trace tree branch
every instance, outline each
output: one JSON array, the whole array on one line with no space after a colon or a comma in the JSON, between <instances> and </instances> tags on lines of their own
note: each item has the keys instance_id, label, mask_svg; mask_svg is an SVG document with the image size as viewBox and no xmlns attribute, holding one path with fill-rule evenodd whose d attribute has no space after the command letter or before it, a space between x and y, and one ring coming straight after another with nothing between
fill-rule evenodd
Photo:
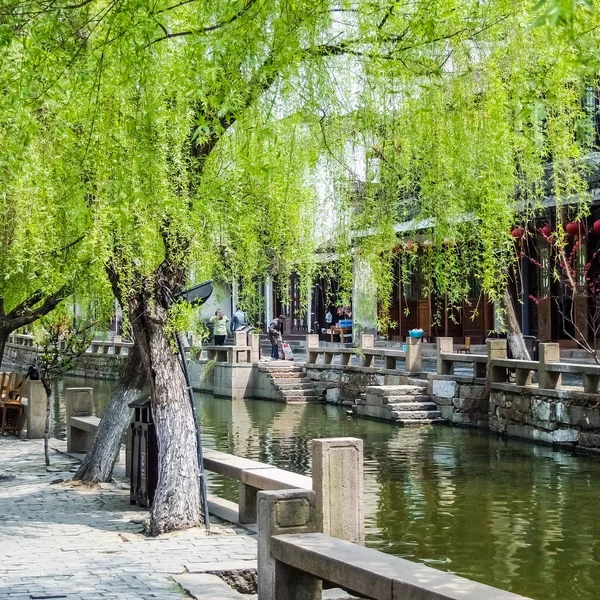
<instances>
[{"instance_id":1,"label":"tree branch","mask_svg":"<svg viewBox=\"0 0 600 600\"><path fill-rule=\"evenodd\" d=\"M247 0L243 8L228 19L220 22L213 25L198 29L179 32L168 32L163 36L152 41L147 46L169 39L178 37L208 33L226 26L234 22L248 12L251 7L255 4L257 0ZM188 0L168 9L164 9L154 14L159 14L166 11L188 3L195 0ZM161 27L165 32L165 28L162 25Z\"/></svg>"}]
</instances>

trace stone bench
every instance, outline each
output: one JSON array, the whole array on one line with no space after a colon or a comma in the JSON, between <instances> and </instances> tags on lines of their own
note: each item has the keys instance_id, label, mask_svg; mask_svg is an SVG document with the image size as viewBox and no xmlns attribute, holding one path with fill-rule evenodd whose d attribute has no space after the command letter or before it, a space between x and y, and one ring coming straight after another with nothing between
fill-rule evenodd
<instances>
[{"instance_id":1,"label":"stone bench","mask_svg":"<svg viewBox=\"0 0 600 600\"><path fill-rule=\"evenodd\" d=\"M323 579L347 590L373 600L401 600L412 598L423 600L527 600L521 596L400 558L319 533L297 533L271 536L270 550L275 562L272 600L320 600Z\"/></svg>"}]
</instances>

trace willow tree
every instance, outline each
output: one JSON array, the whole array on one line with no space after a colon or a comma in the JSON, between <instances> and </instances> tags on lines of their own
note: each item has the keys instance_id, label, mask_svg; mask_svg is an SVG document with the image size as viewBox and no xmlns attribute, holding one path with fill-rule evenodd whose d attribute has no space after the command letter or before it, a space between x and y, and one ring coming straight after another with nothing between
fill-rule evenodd
<instances>
[{"instance_id":1,"label":"willow tree","mask_svg":"<svg viewBox=\"0 0 600 600\"><path fill-rule=\"evenodd\" d=\"M11 69L4 69L0 80L9 87L4 89L0 114L0 250L0 364L9 335L14 331L30 325L56 308L58 304L78 290L94 269L84 237L89 223L84 197L72 191L79 189L79 182L69 167L70 158L64 148L69 146L68 133L51 118L23 103L19 89L10 87ZM60 158L65 162L59 166Z\"/></svg>"},{"instance_id":2,"label":"willow tree","mask_svg":"<svg viewBox=\"0 0 600 600\"><path fill-rule=\"evenodd\" d=\"M251 304L255 280L267 273L285 277L294 269L301 272L306 287L314 266L315 234L342 212L340 249L358 232L355 243L373 265L375 285L384 309L390 292L389 262L397 224L409 215L435 222L428 254L429 285L458 298L464 295L466 274L474 275L492 297L504 283L510 258L508 232L519 205L530 215L538 204L544 163L551 152L556 164L556 194L565 197L584 188L572 161L579 154L569 129L580 113L575 97L584 72L568 63L572 46L565 35L549 41L530 26L537 13L529 2L436 0L411 2L242 0L228 3L162 0L87 0L77 3L16 0L3 8L2 59L12 66L4 80L23 95L19 102L51 116L56 129L78 139L47 160L75 182L64 194L67 199L85 198L88 221L87 239L128 316L151 392L159 449L159 479L151 515L151 533L157 534L202 523L194 425L174 337L187 323L190 311L178 298L183 286L214 274L241 279L247 304ZM337 187L328 202L319 206L315 173L325 160ZM357 196L357 171L349 164L348 151L354 145L364 157L367 184ZM39 191L55 190L59 182L40 179L33 184ZM407 249L406 265L420 260ZM23 85L18 69L28 74Z\"/></svg>"}]
</instances>

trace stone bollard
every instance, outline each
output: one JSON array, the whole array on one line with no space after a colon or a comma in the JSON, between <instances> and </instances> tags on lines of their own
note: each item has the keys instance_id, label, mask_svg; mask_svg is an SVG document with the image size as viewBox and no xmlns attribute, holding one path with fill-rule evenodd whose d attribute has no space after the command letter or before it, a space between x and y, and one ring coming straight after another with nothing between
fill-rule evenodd
<instances>
[{"instance_id":1,"label":"stone bollard","mask_svg":"<svg viewBox=\"0 0 600 600\"><path fill-rule=\"evenodd\" d=\"M44 438L46 415L46 406L47 398L46 393L41 381L40 380L29 381L27 413L27 439L40 439Z\"/></svg>"},{"instance_id":2,"label":"stone bollard","mask_svg":"<svg viewBox=\"0 0 600 600\"><path fill-rule=\"evenodd\" d=\"M437 347L437 375L449 375L453 374L454 366L452 362L442 360L441 355L443 353L453 353L453 338L449 337L438 337L436 341Z\"/></svg>"},{"instance_id":3,"label":"stone bollard","mask_svg":"<svg viewBox=\"0 0 600 600\"><path fill-rule=\"evenodd\" d=\"M71 417L87 417L92 416L93 410L93 388L66 388L65 393L67 433L67 452L87 452L93 443L94 437L94 433L71 427L70 421Z\"/></svg>"},{"instance_id":4,"label":"stone bollard","mask_svg":"<svg viewBox=\"0 0 600 600\"><path fill-rule=\"evenodd\" d=\"M538 384L540 389L555 389L561 386L562 376L560 372L553 372L545 369L547 364L560 363L560 349L558 343L539 343L539 373Z\"/></svg>"},{"instance_id":5,"label":"stone bollard","mask_svg":"<svg viewBox=\"0 0 600 600\"><path fill-rule=\"evenodd\" d=\"M250 347L250 362L253 363L260 361L260 336L255 333L248 333L248 344Z\"/></svg>"},{"instance_id":6,"label":"stone bollard","mask_svg":"<svg viewBox=\"0 0 600 600\"><path fill-rule=\"evenodd\" d=\"M491 360L498 359L507 359L507 339L486 339L487 361L488 368ZM506 369L500 367L496 367L496 372L490 374L491 376L491 381L497 382L506 380ZM476 377L486 377L486 373L480 374L477 371L477 365L475 365L476 373Z\"/></svg>"},{"instance_id":7,"label":"stone bollard","mask_svg":"<svg viewBox=\"0 0 600 600\"><path fill-rule=\"evenodd\" d=\"M412 374L420 372L422 365L422 338L409 337L406 338L406 347L405 368L406 372Z\"/></svg>"},{"instance_id":8,"label":"stone bollard","mask_svg":"<svg viewBox=\"0 0 600 600\"><path fill-rule=\"evenodd\" d=\"M313 488L316 493L317 517L319 531L336 538L359 544L364 544L363 475L363 440L355 438L330 438L326 439L314 439L312 443L312 474Z\"/></svg>"},{"instance_id":9,"label":"stone bollard","mask_svg":"<svg viewBox=\"0 0 600 600\"><path fill-rule=\"evenodd\" d=\"M318 533L318 529L315 491L309 490L284 490L280 491L262 491L258 493L258 597L262 600L288 600L299 598L306 600L320 600L322 586L321 581L309 576L305 578L295 570L280 563L271 556L271 536L283 534Z\"/></svg>"}]
</instances>

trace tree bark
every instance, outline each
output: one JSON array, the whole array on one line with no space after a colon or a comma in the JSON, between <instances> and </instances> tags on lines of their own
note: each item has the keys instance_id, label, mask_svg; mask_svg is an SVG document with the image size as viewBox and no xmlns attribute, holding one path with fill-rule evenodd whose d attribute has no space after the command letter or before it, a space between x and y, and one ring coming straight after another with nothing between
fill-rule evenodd
<instances>
[{"instance_id":1,"label":"tree bark","mask_svg":"<svg viewBox=\"0 0 600 600\"><path fill-rule=\"evenodd\" d=\"M44 384L46 395L46 416L45 420L44 441L44 447L45 465L50 467L49 446L50 429L51 411L51 399L52 393L51 388Z\"/></svg>"},{"instance_id":2,"label":"tree bark","mask_svg":"<svg viewBox=\"0 0 600 600\"><path fill-rule=\"evenodd\" d=\"M11 332L12 331L8 329L3 327L0 330L0 366L1 366L4 354L7 341Z\"/></svg>"},{"instance_id":3,"label":"tree bark","mask_svg":"<svg viewBox=\"0 0 600 600\"><path fill-rule=\"evenodd\" d=\"M141 356L136 343L127 359L125 365L110 399L106 412L100 422L97 433L92 446L78 470L73 479L88 483L99 483L111 481L114 466L120 450L123 433L131 418L132 409L127 406L139 396L147 380L146 373L140 364Z\"/></svg>"},{"instance_id":4,"label":"tree bark","mask_svg":"<svg viewBox=\"0 0 600 600\"><path fill-rule=\"evenodd\" d=\"M186 381L175 346L175 340L166 332L167 308L159 304L150 294L138 295L138 304L131 309L131 320L136 341L139 345L143 361L150 375L150 391L152 399L152 409L156 430L158 449L158 481L150 516L150 535L155 536L168 532L204 525L204 517L202 508L196 434Z\"/></svg>"},{"instance_id":5,"label":"tree bark","mask_svg":"<svg viewBox=\"0 0 600 600\"><path fill-rule=\"evenodd\" d=\"M506 312L507 320L507 334L508 342L513 358L519 360L532 360L526 346L521 329L518 322L514 305L508 286L505 290L503 301Z\"/></svg>"}]
</instances>

